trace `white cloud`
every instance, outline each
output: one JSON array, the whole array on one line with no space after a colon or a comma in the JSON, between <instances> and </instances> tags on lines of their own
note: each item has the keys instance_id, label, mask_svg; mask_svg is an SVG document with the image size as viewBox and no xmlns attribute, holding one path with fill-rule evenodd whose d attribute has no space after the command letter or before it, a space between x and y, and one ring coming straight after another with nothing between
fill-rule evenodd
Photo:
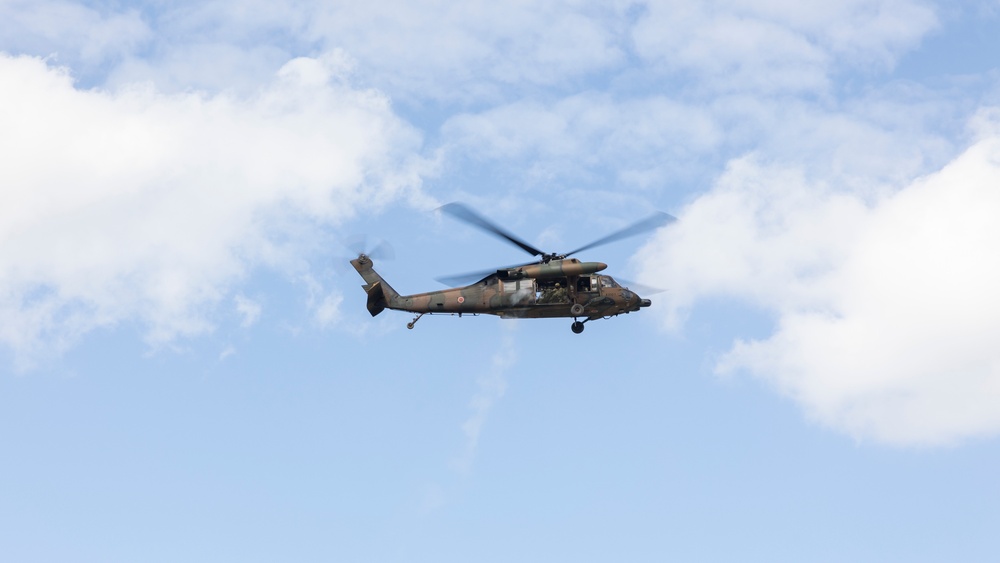
<instances>
[{"instance_id":1,"label":"white cloud","mask_svg":"<svg viewBox=\"0 0 1000 563\"><path fill-rule=\"evenodd\" d=\"M109 58L120 57L151 38L150 30L135 10L116 13L109 10L104 11L84 6L79 3L60 0L6 0L0 4L0 37L4 38L0 49L31 53L46 56L53 55L63 64L80 63L87 65L97 65Z\"/></svg>"},{"instance_id":2,"label":"white cloud","mask_svg":"<svg viewBox=\"0 0 1000 563\"><path fill-rule=\"evenodd\" d=\"M686 77L687 87L702 91L803 92L826 91L833 72L842 67L886 69L938 25L934 9L921 0L846 0L818 5L787 0L724 0L694 3L680 0L618 1L598 4L569 0L542 3L526 1L495 3L475 1L457 4L438 0L323 5L310 15L303 35L332 47L344 48L357 57L368 75L400 98L432 99L497 104L511 86L517 94L536 86L564 86L600 73L618 73L628 69L630 53L639 56L647 76L659 69Z\"/></svg>"},{"instance_id":3,"label":"white cloud","mask_svg":"<svg viewBox=\"0 0 1000 563\"><path fill-rule=\"evenodd\" d=\"M658 68L695 91L808 92L824 91L837 68L887 68L938 24L936 14L926 3L915 0L849 0L816 5L785 0L754 1L735 0L695 3L672 0L593 2L562 0L541 3L521 0L500 4L480 0L458 3L437 0L355 3L274 2L221 0L181 6L147 4L142 14L135 10L92 9L59 0L15 1L0 8L0 23L5 49L44 56L55 51L65 52L68 64L81 60L92 65L125 57L125 63L110 69L113 84L151 79L163 90L245 88L248 76L261 77L295 54L342 48L359 61L362 75L398 100L462 102L476 107L517 99L540 88L577 88L585 79L631 71L630 56L638 56L644 77L656 76Z\"/></svg>"},{"instance_id":4,"label":"white cloud","mask_svg":"<svg viewBox=\"0 0 1000 563\"><path fill-rule=\"evenodd\" d=\"M607 94L590 92L574 95L549 103L521 101L479 112L453 115L441 128L447 154L456 160L463 156L495 162L526 161L524 185L583 184L609 169L614 177L600 179L595 183L614 190L614 194L637 193L629 188L652 189L697 187L724 162L723 156L752 150L780 162L808 162L814 173L862 178L882 182L900 182L937 167L954 154L954 143L943 135L947 126L960 121L968 108L940 94L915 88L901 93L889 88L873 90L848 102L829 108L811 101L770 98L745 95L720 97L710 103L685 101L660 94L621 100Z\"/></svg>"},{"instance_id":5,"label":"white cloud","mask_svg":"<svg viewBox=\"0 0 1000 563\"><path fill-rule=\"evenodd\" d=\"M242 318L241 323L241 327L248 328L254 325L260 317L262 310L262 306L257 302L241 294L236 294L233 299L236 310Z\"/></svg>"},{"instance_id":6,"label":"white cloud","mask_svg":"<svg viewBox=\"0 0 1000 563\"><path fill-rule=\"evenodd\" d=\"M528 159L534 164L528 172L544 182L552 176L564 179L577 175L590 173L610 162L615 163L617 180L625 184L645 186L664 184L680 162L690 160L692 155L710 151L722 144L722 134L710 111L661 96L621 101L604 94L586 93L568 97L551 104L520 102L501 106L476 114L460 114L449 119L442 128L451 154L470 154L475 157L506 161Z\"/></svg>"},{"instance_id":7,"label":"white cloud","mask_svg":"<svg viewBox=\"0 0 1000 563\"><path fill-rule=\"evenodd\" d=\"M775 333L759 340L737 340L716 366L720 374L746 370L773 385L800 404L816 420L857 437L895 444L941 444L1000 431L1000 291L1000 262L997 258L1000 221L1000 137L984 112L979 129L993 131L938 172L919 179L899 191L847 189L811 181L800 171L764 165L749 157L734 162L714 188L685 207L677 224L665 230L644 252L643 278L669 280L671 289L660 309L667 323L677 328L698 301L717 296L741 298L775 315Z\"/></svg>"},{"instance_id":8,"label":"white cloud","mask_svg":"<svg viewBox=\"0 0 1000 563\"><path fill-rule=\"evenodd\" d=\"M188 5L145 5L147 24L134 12L102 14L64 2L42 0L35 8L31 2L16 2L9 8L11 37L19 39L4 46L17 52L44 55L52 50L95 51L91 59L100 60L125 56L125 63L112 69L112 84L149 79L168 92L190 86L212 90L244 87L248 75L259 76L294 54L343 49L360 61L359 69L366 79L397 99L462 101L478 105L498 98L506 89L556 85L619 65L625 60L627 2L592 3L568 0L541 3L519 0L501 4L479 0L459 3L436 0L355 3L275 2L219 0ZM129 21L138 31L116 35L99 31ZM97 35L116 39L114 54ZM88 27L70 27L77 11ZM34 34L23 30L34 21ZM154 27L156 33L148 33L147 25Z\"/></svg>"},{"instance_id":9,"label":"white cloud","mask_svg":"<svg viewBox=\"0 0 1000 563\"><path fill-rule=\"evenodd\" d=\"M701 183L704 171L718 164L702 159L758 146L767 151L825 154L836 144L830 166L867 161L873 169L888 161L870 146L902 153L910 146L880 128L879 114L859 120L868 96L857 106L789 100L788 93L823 94L838 69L863 67L874 60L883 69L936 26L936 15L925 3L908 0L853 0L809 7L783 0L756 2L732 0L698 4L660 0L642 3L620 1L598 5L576 1L454 4L437 0L343 4L240 2L218 0L193 6L150 8L153 46L134 53L108 71L108 84L117 85L147 79L167 93L196 89L249 93L293 52L313 52L318 44L342 50L360 80L377 85L397 99L421 107L429 101L458 103L476 110L447 119L440 136L449 156L530 161L524 168L529 183L552 184L557 178L577 186L589 180L606 185L609 179L594 172L613 166L616 185L640 188ZM916 116L913 122L897 121L902 136L924 142L925 135L911 136L923 113L907 102L902 109L883 103L887 116ZM923 165L920 147L912 152L910 167ZM608 93L588 91L590 87L604 88Z\"/></svg>"},{"instance_id":10,"label":"white cloud","mask_svg":"<svg viewBox=\"0 0 1000 563\"><path fill-rule=\"evenodd\" d=\"M323 297L316 309L314 314L317 321L321 327L326 327L332 325L341 318L341 305L344 299L342 294L338 292L331 292Z\"/></svg>"},{"instance_id":11,"label":"white cloud","mask_svg":"<svg viewBox=\"0 0 1000 563\"><path fill-rule=\"evenodd\" d=\"M335 53L321 58L290 60L273 79L248 98L192 93L165 95L150 87L133 86L111 91L76 89L66 70L51 68L38 58L0 56L0 148L5 164L0 173L0 340L26 359L52 348L59 349L91 329L134 318L146 326L149 342L158 343L211 330L210 308L256 265L299 267L313 225L344 220L359 206L373 206L418 192L420 163L412 157L421 139L395 117L387 100L375 91L354 89L337 74L343 58Z\"/></svg>"},{"instance_id":12,"label":"white cloud","mask_svg":"<svg viewBox=\"0 0 1000 563\"><path fill-rule=\"evenodd\" d=\"M225 360L230 357L236 354L237 352L235 347L231 345L227 345L220 353L218 359L220 362Z\"/></svg>"},{"instance_id":13,"label":"white cloud","mask_svg":"<svg viewBox=\"0 0 1000 563\"><path fill-rule=\"evenodd\" d=\"M567 80L618 65L624 60L622 28L628 3L618 2L598 4L568 0L541 3L522 0L499 3L480 0L456 3L443 0L426 0L419 2L332 3L319 8L311 17L307 35L332 47L344 48L359 60L368 75L399 98L458 100L479 104L495 100L502 90L511 86L558 85Z\"/></svg>"},{"instance_id":14,"label":"white cloud","mask_svg":"<svg viewBox=\"0 0 1000 563\"><path fill-rule=\"evenodd\" d=\"M239 46L222 42L202 42L173 45L155 59L144 57L128 57L111 70L104 84L110 87L120 87L139 82L149 82L156 85L157 90L167 93L197 90L209 92L236 92L244 95L251 94L260 88L260 84L269 81L276 71L291 58L286 50L268 45Z\"/></svg>"},{"instance_id":15,"label":"white cloud","mask_svg":"<svg viewBox=\"0 0 1000 563\"><path fill-rule=\"evenodd\" d=\"M638 53L647 60L657 61L669 70L688 73L699 78L703 86L725 91L801 92L825 91L829 84L830 72L839 66L891 66L899 55L917 44L937 23L935 13L925 3L911 0L851 0L825 3L821 5L783 0L758 1L734 0L694 3L677 0L654 0L647 3L647 13L636 24L633 37Z\"/></svg>"},{"instance_id":16,"label":"white cloud","mask_svg":"<svg viewBox=\"0 0 1000 563\"><path fill-rule=\"evenodd\" d=\"M515 323L509 322L502 325L501 329L504 333L499 348L492 358L489 371L477 379L478 388L469 405L472 411L469 417L462 423L461 428L466 440L463 452L454 462L455 469L465 474L471 469L483 427L492 408L505 394L507 386L505 374L514 364L517 358L514 340Z\"/></svg>"}]
</instances>

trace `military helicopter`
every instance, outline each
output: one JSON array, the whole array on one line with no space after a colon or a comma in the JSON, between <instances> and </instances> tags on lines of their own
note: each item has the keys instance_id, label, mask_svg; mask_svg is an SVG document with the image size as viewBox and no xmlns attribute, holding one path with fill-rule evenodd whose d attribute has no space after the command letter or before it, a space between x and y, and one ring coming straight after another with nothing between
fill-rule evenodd
<instances>
[{"instance_id":1,"label":"military helicopter","mask_svg":"<svg viewBox=\"0 0 1000 563\"><path fill-rule=\"evenodd\" d=\"M632 312L650 306L651 302L618 283L610 275L598 275L608 266L600 262L583 262L570 256L586 250L655 229L676 220L673 216L660 212L618 231L564 254L544 252L516 237L461 203L448 203L438 210L513 244L538 259L534 262L438 279L444 283L481 278L469 285L443 290L404 296L399 294L374 270L371 257L362 252L350 262L366 283L363 287L367 294L367 308L373 318L387 308L417 313L407 328L412 329L420 318L427 314L490 314L505 318L574 318L571 329L576 334L582 333L586 322Z\"/></svg>"}]
</instances>

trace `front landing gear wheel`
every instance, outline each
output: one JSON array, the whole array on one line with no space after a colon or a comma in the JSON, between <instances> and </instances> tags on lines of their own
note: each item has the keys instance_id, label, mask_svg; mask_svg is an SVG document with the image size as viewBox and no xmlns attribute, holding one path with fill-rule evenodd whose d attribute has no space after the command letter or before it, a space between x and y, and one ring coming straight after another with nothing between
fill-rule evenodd
<instances>
[{"instance_id":1,"label":"front landing gear wheel","mask_svg":"<svg viewBox=\"0 0 1000 563\"><path fill-rule=\"evenodd\" d=\"M572 332L578 334L582 333L585 327L583 322L576 321L572 323L571 328Z\"/></svg>"}]
</instances>

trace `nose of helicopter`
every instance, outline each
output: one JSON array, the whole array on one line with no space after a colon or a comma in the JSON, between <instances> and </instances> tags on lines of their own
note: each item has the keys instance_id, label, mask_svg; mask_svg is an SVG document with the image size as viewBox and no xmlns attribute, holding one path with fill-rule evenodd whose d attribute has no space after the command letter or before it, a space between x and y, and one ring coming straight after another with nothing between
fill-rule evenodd
<instances>
[{"instance_id":1,"label":"nose of helicopter","mask_svg":"<svg viewBox=\"0 0 1000 563\"><path fill-rule=\"evenodd\" d=\"M641 298L638 294L631 293L631 298L629 299L630 305L631 310L637 311L641 308L648 307L652 304L650 299Z\"/></svg>"}]
</instances>

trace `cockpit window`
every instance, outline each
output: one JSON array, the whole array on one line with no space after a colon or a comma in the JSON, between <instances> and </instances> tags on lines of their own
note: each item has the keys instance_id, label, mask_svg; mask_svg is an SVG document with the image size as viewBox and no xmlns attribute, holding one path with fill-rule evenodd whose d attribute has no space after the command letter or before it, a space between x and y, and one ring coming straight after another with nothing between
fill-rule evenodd
<instances>
[{"instance_id":1,"label":"cockpit window","mask_svg":"<svg viewBox=\"0 0 1000 563\"><path fill-rule=\"evenodd\" d=\"M620 288L619 284L613 280L610 276L600 276L601 286L609 288Z\"/></svg>"}]
</instances>

